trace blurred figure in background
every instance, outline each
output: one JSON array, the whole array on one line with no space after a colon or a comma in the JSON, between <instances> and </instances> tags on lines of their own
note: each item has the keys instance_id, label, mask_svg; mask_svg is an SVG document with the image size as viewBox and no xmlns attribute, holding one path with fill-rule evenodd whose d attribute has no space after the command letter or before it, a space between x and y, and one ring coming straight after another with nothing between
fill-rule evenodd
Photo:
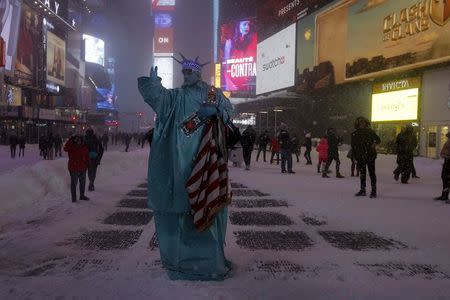
<instances>
[{"instance_id":1,"label":"blurred figure in background","mask_svg":"<svg viewBox=\"0 0 450 300\"><path fill-rule=\"evenodd\" d=\"M26 144L26 139L24 133L23 133L19 136L18 140L19 148L19 157L24 157L25 146Z\"/></svg>"},{"instance_id":2,"label":"blurred figure in background","mask_svg":"<svg viewBox=\"0 0 450 300\"><path fill-rule=\"evenodd\" d=\"M307 162L306 164L308 165L312 165L311 155L310 155L312 148L312 146L311 133L309 132L305 134L305 141L304 145L305 147L305 151L304 156Z\"/></svg>"},{"instance_id":3,"label":"blurred figure in background","mask_svg":"<svg viewBox=\"0 0 450 300\"><path fill-rule=\"evenodd\" d=\"M80 200L90 200L85 194L86 171L88 167L89 161L89 152L88 147L84 144L81 135L76 135L68 139L64 147L64 151L68 153L69 160L68 161L68 169L70 174L71 182L71 194L72 202L77 202L76 191L77 186L79 183L79 188Z\"/></svg>"},{"instance_id":4,"label":"blurred figure in background","mask_svg":"<svg viewBox=\"0 0 450 300\"><path fill-rule=\"evenodd\" d=\"M250 170L251 159L251 155L254 147L254 144L256 140L256 133L252 127L251 125L248 125L246 129L242 132L241 139L241 144L243 152L243 156L246 167L245 170Z\"/></svg>"},{"instance_id":5,"label":"blurred figure in background","mask_svg":"<svg viewBox=\"0 0 450 300\"><path fill-rule=\"evenodd\" d=\"M440 155L444 160L444 163L442 169L441 176L443 187L441 196L434 198L435 200L446 201L447 204L450 204L449 198L450 182L450 133L446 133L447 140L442 149Z\"/></svg>"},{"instance_id":6,"label":"blurred figure in background","mask_svg":"<svg viewBox=\"0 0 450 300\"><path fill-rule=\"evenodd\" d=\"M103 149L102 144L100 140L94 133L93 129L89 128L86 132L85 139L85 144L88 149L89 158L88 171L89 184L88 191L95 191L95 182L98 165L99 165L103 155Z\"/></svg>"},{"instance_id":7,"label":"blurred figure in background","mask_svg":"<svg viewBox=\"0 0 450 300\"><path fill-rule=\"evenodd\" d=\"M325 167L328 159L328 147L329 149L327 138L326 136L323 136L316 148L316 150L318 153L318 158L317 173L321 173L322 172L325 171ZM321 169L321 167L323 167L323 171Z\"/></svg>"},{"instance_id":8,"label":"blurred figure in background","mask_svg":"<svg viewBox=\"0 0 450 300\"><path fill-rule=\"evenodd\" d=\"M62 146L63 142L62 138L60 134L57 134L54 138L55 158L56 157L57 157L59 153L59 157L62 157Z\"/></svg>"},{"instance_id":9,"label":"blurred figure in background","mask_svg":"<svg viewBox=\"0 0 450 300\"><path fill-rule=\"evenodd\" d=\"M273 163L274 157L276 154L277 160L277 166L280 162L280 146L278 140L278 139L275 135L272 139L270 148L271 152L271 156L270 163L271 165Z\"/></svg>"},{"instance_id":10,"label":"blurred figure in background","mask_svg":"<svg viewBox=\"0 0 450 300\"><path fill-rule=\"evenodd\" d=\"M15 158L16 154L16 151L18 143L18 138L16 134L14 133L12 133L9 137L9 141L11 156L11 158Z\"/></svg>"},{"instance_id":11,"label":"blurred figure in background","mask_svg":"<svg viewBox=\"0 0 450 300\"><path fill-rule=\"evenodd\" d=\"M266 131L265 129L264 133L261 134L258 139L258 151L256 159L257 162L259 158L261 152L263 152L263 161L266 162L266 155L267 145L269 144L270 140L267 129Z\"/></svg>"}]
</instances>

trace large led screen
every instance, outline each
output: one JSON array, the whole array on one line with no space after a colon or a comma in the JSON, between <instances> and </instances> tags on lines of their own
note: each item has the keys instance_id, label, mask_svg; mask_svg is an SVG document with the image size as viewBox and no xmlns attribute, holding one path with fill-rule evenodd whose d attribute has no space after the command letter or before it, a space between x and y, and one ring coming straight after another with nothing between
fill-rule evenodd
<instances>
[{"instance_id":1,"label":"large led screen","mask_svg":"<svg viewBox=\"0 0 450 300\"><path fill-rule=\"evenodd\" d=\"M375 94L372 95L372 122L389 121L398 121L417 120L418 116L418 100L419 88L412 88L414 89L403 90L385 93Z\"/></svg>"},{"instance_id":2,"label":"large led screen","mask_svg":"<svg viewBox=\"0 0 450 300\"><path fill-rule=\"evenodd\" d=\"M158 76L162 78L162 85L166 88L173 88L173 72L174 66L172 57L161 57L155 56L154 59L154 65L158 67Z\"/></svg>"},{"instance_id":3,"label":"large led screen","mask_svg":"<svg viewBox=\"0 0 450 300\"><path fill-rule=\"evenodd\" d=\"M65 56L66 46L65 41L58 37L54 34L48 30L47 35L47 81L62 85L66 84L65 83Z\"/></svg>"},{"instance_id":4,"label":"large led screen","mask_svg":"<svg viewBox=\"0 0 450 300\"><path fill-rule=\"evenodd\" d=\"M348 33L346 63L346 78L353 78L388 70L394 69L398 67L411 68L415 65L422 65L450 60L450 1L438 0L427 0L423 1L411 0L388 0L382 1L362 0L351 5L348 10Z\"/></svg>"},{"instance_id":5,"label":"large led screen","mask_svg":"<svg viewBox=\"0 0 450 300\"><path fill-rule=\"evenodd\" d=\"M221 45L219 53L219 58L222 64L221 69L222 76L221 81L221 86L223 90L232 92L233 96L254 96L256 87L256 61L257 41L256 24L255 19L246 19L222 25L221 30Z\"/></svg>"},{"instance_id":6,"label":"large led screen","mask_svg":"<svg viewBox=\"0 0 450 300\"><path fill-rule=\"evenodd\" d=\"M155 28L172 28L173 26L173 22L172 15L168 13L155 13L155 17L154 22L155 24Z\"/></svg>"},{"instance_id":7,"label":"large led screen","mask_svg":"<svg viewBox=\"0 0 450 300\"><path fill-rule=\"evenodd\" d=\"M166 56L172 55L173 51L173 36L174 36L173 32L173 28L155 28L154 33L154 53L159 55L163 54L167 54Z\"/></svg>"},{"instance_id":8,"label":"large led screen","mask_svg":"<svg viewBox=\"0 0 450 300\"><path fill-rule=\"evenodd\" d=\"M105 44L103 40L89 35L83 34L83 39L85 43L85 61L97 64L104 66L105 60Z\"/></svg>"},{"instance_id":9,"label":"large led screen","mask_svg":"<svg viewBox=\"0 0 450 300\"><path fill-rule=\"evenodd\" d=\"M256 94L261 94L293 86L295 82L295 49L296 25L294 24L258 44L258 48L257 50L258 56L256 88Z\"/></svg>"},{"instance_id":10,"label":"large led screen","mask_svg":"<svg viewBox=\"0 0 450 300\"><path fill-rule=\"evenodd\" d=\"M0 35L4 42L4 46L3 51L5 61L4 62L4 66L6 70L11 71L13 70L13 60L16 50L17 45L18 35L20 16L21 11L20 2L8 0L2 0L0 3Z\"/></svg>"},{"instance_id":11,"label":"large led screen","mask_svg":"<svg viewBox=\"0 0 450 300\"><path fill-rule=\"evenodd\" d=\"M259 38L261 41L269 37L294 23L298 20L308 15L329 3L333 2L335 0L265 0L263 1L259 0L257 8L258 24L258 30Z\"/></svg>"},{"instance_id":12,"label":"large led screen","mask_svg":"<svg viewBox=\"0 0 450 300\"><path fill-rule=\"evenodd\" d=\"M15 62L15 77L20 84L37 86L37 80L36 75L38 72L38 65L40 54L39 45L41 44L42 24L42 20L36 12L23 3L22 8L20 25L16 59Z\"/></svg>"}]
</instances>

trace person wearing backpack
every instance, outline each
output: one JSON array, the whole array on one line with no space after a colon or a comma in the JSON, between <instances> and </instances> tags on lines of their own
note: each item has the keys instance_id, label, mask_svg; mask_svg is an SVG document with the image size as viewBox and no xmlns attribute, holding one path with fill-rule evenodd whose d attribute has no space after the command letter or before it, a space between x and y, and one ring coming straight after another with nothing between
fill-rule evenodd
<instances>
[{"instance_id":1,"label":"person wearing backpack","mask_svg":"<svg viewBox=\"0 0 450 300\"><path fill-rule=\"evenodd\" d=\"M95 182L98 165L99 165L103 155L103 148L101 140L95 135L93 129L89 128L86 132L85 139L85 145L87 146L89 154L88 176L89 182L88 191L95 191Z\"/></svg>"}]
</instances>

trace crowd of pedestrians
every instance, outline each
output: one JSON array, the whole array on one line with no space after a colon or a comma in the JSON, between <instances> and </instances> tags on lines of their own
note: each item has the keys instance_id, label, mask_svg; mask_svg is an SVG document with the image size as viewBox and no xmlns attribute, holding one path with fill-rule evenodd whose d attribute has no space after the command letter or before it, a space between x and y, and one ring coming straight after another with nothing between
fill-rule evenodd
<instances>
[{"instance_id":1,"label":"crowd of pedestrians","mask_svg":"<svg viewBox=\"0 0 450 300\"><path fill-rule=\"evenodd\" d=\"M271 137L267 129L258 136L250 124L240 135L240 142L242 149L242 155L246 170L250 170L252 152L256 146L257 151L256 162L260 159L262 153L263 162L266 162L266 151L271 151L270 164L280 165L281 173L293 174L297 173L293 169L293 155L295 155L296 161L300 162L301 150L304 146L304 157L307 165L312 165L311 152L313 148L313 143L310 131L305 133L301 142L296 134L291 135L286 124L281 123L276 134ZM367 172L370 180L370 198L377 198L377 182L376 169L377 147L381 142L380 138L371 127L370 121L363 117L358 117L354 123L354 130L351 135L350 148L346 156L351 162L351 177L360 177L359 190L354 196L360 197L367 195L366 188ZM413 129L412 125L405 125L397 136L395 142L397 157L397 167L393 171L394 179L404 184L408 184L410 178L421 178L417 175L414 163L414 153L418 145L416 134ZM329 127L318 142L315 148L318 153L317 172L324 178L329 178L331 172L330 167L334 161L335 167L335 177L339 179L344 178L340 169L341 165L339 147L343 141L334 128ZM446 201L450 204L449 198L450 182L450 133L447 134L448 140L443 147L440 155L444 160L441 176L443 188L441 196L433 199L440 201ZM236 167L240 164L236 154L238 146L231 150L230 159Z\"/></svg>"}]
</instances>

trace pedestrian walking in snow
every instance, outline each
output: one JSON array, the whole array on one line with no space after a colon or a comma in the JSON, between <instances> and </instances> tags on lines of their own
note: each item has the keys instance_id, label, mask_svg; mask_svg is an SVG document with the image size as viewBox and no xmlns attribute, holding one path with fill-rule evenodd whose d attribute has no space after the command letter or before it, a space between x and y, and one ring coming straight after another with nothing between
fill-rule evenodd
<instances>
[{"instance_id":1,"label":"pedestrian walking in snow","mask_svg":"<svg viewBox=\"0 0 450 300\"><path fill-rule=\"evenodd\" d=\"M128 152L132 137L131 135L127 133L125 136L124 140L126 148L125 147L125 152Z\"/></svg>"},{"instance_id":2,"label":"pedestrian walking in snow","mask_svg":"<svg viewBox=\"0 0 450 300\"><path fill-rule=\"evenodd\" d=\"M292 154L295 154L297 160L297 164L299 161L299 157L301 154L301 149L299 140L296 134L294 134L290 141L291 143L291 150Z\"/></svg>"},{"instance_id":3,"label":"pedestrian walking in snow","mask_svg":"<svg viewBox=\"0 0 450 300\"><path fill-rule=\"evenodd\" d=\"M328 174L329 168L334 159L335 162L336 172L336 178L343 178L345 177L341 175L340 170L340 165L339 152L338 148L342 140L338 137L334 128L328 128L327 131L327 139L329 148L328 149L328 157L326 165L322 174L322 177L329 178Z\"/></svg>"},{"instance_id":4,"label":"pedestrian walking in snow","mask_svg":"<svg viewBox=\"0 0 450 300\"><path fill-rule=\"evenodd\" d=\"M360 191L354 195L357 196L366 196L366 171L368 170L371 183L371 191L370 198L377 198L377 185L376 187L377 180L375 170L375 162L377 155L376 146L380 144L380 138L370 127L370 121L363 117L358 117L355 122L355 130L351 136L351 145L354 159L356 160L360 176Z\"/></svg>"},{"instance_id":5,"label":"pedestrian walking in snow","mask_svg":"<svg viewBox=\"0 0 450 300\"><path fill-rule=\"evenodd\" d=\"M104 151L108 151L108 147L109 137L107 133L105 132L102 136L101 141L102 139L102 144Z\"/></svg>"},{"instance_id":6,"label":"pedestrian walking in snow","mask_svg":"<svg viewBox=\"0 0 450 300\"><path fill-rule=\"evenodd\" d=\"M66 143L64 147L64 151L68 153L69 160L68 161L68 168L71 180L71 194L72 202L77 202L76 192L77 186L79 183L79 190L80 200L91 200L85 196L86 170L88 169L89 159L89 152L88 147L84 144L81 135L77 135L70 138Z\"/></svg>"},{"instance_id":7,"label":"pedestrian walking in snow","mask_svg":"<svg viewBox=\"0 0 450 300\"><path fill-rule=\"evenodd\" d=\"M265 130L258 138L258 142L257 140L258 146L258 151L256 159L257 162L259 158L261 152L263 152L263 161L266 162L266 155L267 145L269 144L270 140L270 138L267 130Z\"/></svg>"},{"instance_id":8,"label":"pedestrian walking in snow","mask_svg":"<svg viewBox=\"0 0 450 300\"><path fill-rule=\"evenodd\" d=\"M287 130L287 126L285 123L281 123L280 128L280 130L277 136L280 145L281 159L281 172L284 173L288 173L292 174L296 173L292 170L292 148L291 139L288 131ZM287 171L286 168L286 164L287 166Z\"/></svg>"},{"instance_id":9,"label":"pedestrian walking in snow","mask_svg":"<svg viewBox=\"0 0 450 300\"><path fill-rule=\"evenodd\" d=\"M93 192L95 189L95 182L98 165L99 165L103 155L103 149L102 144L100 140L94 133L93 129L90 128L86 130L85 141L85 145L87 146L89 155L88 174L89 183L88 190Z\"/></svg>"},{"instance_id":10,"label":"pedestrian walking in snow","mask_svg":"<svg viewBox=\"0 0 450 300\"><path fill-rule=\"evenodd\" d=\"M396 141L397 151L397 161L398 167L394 171L394 178L397 182L401 174L401 183L407 184L411 175L413 164L414 151L418 144L412 125L410 124L405 127L401 129L403 130L398 134Z\"/></svg>"},{"instance_id":11,"label":"pedestrian walking in snow","mask_svg":"<svg viewBox=\"0 0 450 300\"><path fill-rule=\"evenodd\" d=\"M307 162L306 161L306 165L312 165L311 155L310 155L312 148L311 132L310 134L309 132L305 134L305 141L304 145L305 147L305 151L304 156Z\"/></svg>"},{"instance_id":12,"label":"pedestrian walking in snow","mask_svg":"<svg viewBox=\"0 0 450 300\"><path fill-rule=\"evenodd\" d=\"M316 148L316 150L318 153L318 158L317 173L320 173L324 171L328 158L328 147L329 149L327 138L326 136L323 136L320 141Z\"/></svg>"},{"instance_id":13,"label":"pedestrian walking in snow","mask_svg":"<svg viewBox=\"0 0 450 300\"><path fill-rule=\"evenodd\" d=\"M271 155L270 164L272 164L275 156L276 156L277 160L277 165L279 165L280 159L280 148L278 140L279 139L275 136L273 136L271 142L270 151L271 149Z\"/></svg>"},{"instance_id":14,"label":"pedestrian walking in snow","mask_svg":"<svg viewBox=\"0 0 450 300\"><path fill-rule=\"evenodd\" d=\"M23 133L19 136L18 140L19 150L19 157L24 157L24 156L26 141L25 135Z\"/></svg>"},{"instance_id":15,"label":"pedestrian walking in snow","mask_svg":"<svg viewBox=\"0 0 450 300\"><path fill-rule=\"evenodd\" d=\"M444 160L444 163L442 169L441 176L443 187L441 196L434 198L435 200L446 201L447 204L450 204L449 198L450 182L450 132L446 134L447 140L442 149L440 155Z\"/></svg>"},{"instance_id":16,"label":"pedestrian walking in snow","mask_svg":"<svg viewBox=\"0 0 450 300\"><path fill-rule=\"evenodd\" d=\"M9 140L10 150L11 154L11 158L15 159L16 155L16 151L18 143L18 139L17 135L13 133L13 134L10 135Z\"/></svg>"},{"instance_id":17,"label":"pedestrian walking in snow","mask_svg":"<svg viewBox=\"0 0 450 300\"><path fill-rule=\"evenodd\" d=\"M50 132L49 132L46 139L46 147L47 159L49 160L53 160L54 158L54 137L52 133Z\"/></svg>"},{"instance_id":18,"label":"pedestrian walking in snow","mask_svg":"<svg viewBox=\"0 0 450 300\"><path fill-rule=\"evenodd\" d=\"M348 157L351 161L351 177L354 177L355 175L355 169L356 171L356 177L359 177L359 167L358 169L357 164L354 156L354 152L352 148L351 147L347 154L347 159Z\"/></svg>"},{"instance_id":19,"label":"pedestrian walking in snow","mask_svg":"<svg viewBox=\"0 0 450 300\"><path fill-rule=\"evenodd\" d=\"M63 142L62 138L60 134L57 134L54 138L54 145L55 153L55 157L62 157L62 146Z\"/></svg>"},{"instance_id":20,"label":"pedestrian walking in snow","mask_svg":"<svg viewBox=\"0 0 450 300\"><path fill-rule=\"evenodd\" d=\"M250 170L251 159L251 155L253 150L256 139L256 133L254 129L253 129L251 125L248 125L246 129L242 132L241 139L242 140L240 140L243 152L243 156L246 167L245 168L246 170Z\"/></svg>"},{"instance_id":21,"label":"pedestrian walking in snow","mask_svg":"<svg viewBox=\"0 0 450 300\"><path fill-rule=\"evenodd\" d=\"M153 139L154 132L154 128L152 128L146 133L145 134L142 145L140 146L143 148L145 144L145 141L147 141L149 145L149 147L151 147Z\"/></svg>"}]
</instances>

